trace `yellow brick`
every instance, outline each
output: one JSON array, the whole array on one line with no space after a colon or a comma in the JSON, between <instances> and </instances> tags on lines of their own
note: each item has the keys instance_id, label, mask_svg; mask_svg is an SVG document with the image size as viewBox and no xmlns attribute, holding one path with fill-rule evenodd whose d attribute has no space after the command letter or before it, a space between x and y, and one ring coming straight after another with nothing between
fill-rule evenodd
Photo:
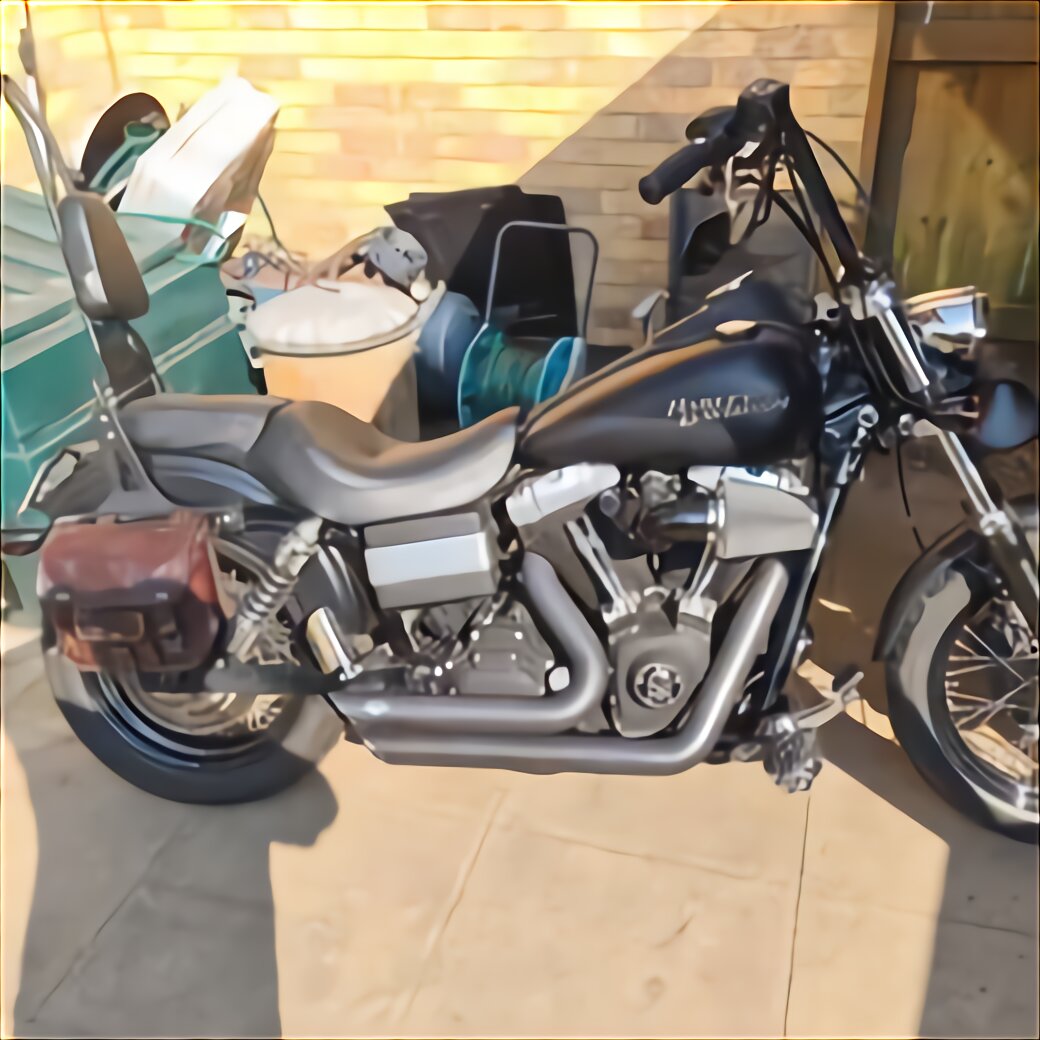
<instances>
[{"instance_id":1,"label":"yellow brick","mask_svg":"<svg viewBox=\"0 0 1040 1040\"><path fill-rule=\"evenodd\" d=\"M634 3L609 3L588 2L566 6L565 24L568 28L586 30L623 29L629 30L642 28L639 5Z\"/></svg>"},{"instance_id":2,"label":"yellow brick","mask_svg":"<svg viewBox=\"0 0 1040 1040\"><path fill-rule=\"evenodd\" d=\"M407 84L402 88L401 103L404 108L418 111L427 110L457 109L467 107L482 107L470 104L462 104L462 88L454 85L436 84Z\"/></svg>"},{"instance_id":3,"label":"yellow brick","mask_svg":"<svg viewBox=\"0 0 1040 1040\"><path fill-rule=\"evenodd\" d=\"M439 158L456 159L485 162L523 163L529 157L529 143L520 137L478 134L459 136L442 135L433 139L433 154ZM414 149L408 148L409 154L416 154Z\"/></svg>"},{"instance_id":4,"label":"yellow brick","mask_svg":"<svg viewBox=\"0 0 1040 1040\"><path fill-rule=\"evenodd\" d=\"M339 153L360 157L376 157L402 154L402 135L394 126L391 120L386 120L383 127L376 129L359 129L352 126L339 131Z\"/></svg>"},{"instance_id":5,"label":"yellow brick","mask_svg":"<svg viewBox=\"0 0 1040 1040\"><path fill-rule=\"evenodd\" d=\"M290 27L289 8L298 4L287 3L282 4L246 5L234 4L230 9L236 27L286 30Z\"/></svg>"},{"instance_id":6,"label":"yellow brick","mask_svg":"<svg viewBox=\"0 0 1040 1040\"><path fill-rule=\"evenodd\" d=\"M688 37L688 33L671 31L650 31L648 32L614 32L577 34L572 35L587 35L599 48L606 55L618 57L645 58L649 59L662 57L667 54Z\"/></svg>"},{"instance_id":7,"label":"yellow brick","mask_svg":"<svg viewBox=\"0 0 1040 1040\"><path fill-rule=\"evenodd\" d=\"M753 57L719 59L713 60L713 85L735 88L737 93L757 78L767 77L790 83L797 70L807 63L794 60L768 59Z\"/></svg>"},{"instance_id":8,"label":"yellow brick","mask_svg":"<svg viewBox=\"0 0 1040 1040\"><path fill-rule=\"evenodd\" d=\"M475 3L432 5L428 12L428 25L431 30L460 30L467 31L491 29L491 15L488 6Z\"/></svg>"},{"instance_id":9,"label":"yellow brick","mask_svg":"<svg viewBox=\"0 0 1040 1040\"><path fill-rule=\"evenodd\" d=\"M96 58L107 58L107 50L105 36L101 31L93 31L72 34L62 37L60 41L60 49L63 56L68 59L74 60Z\"/></svg>"},{"instance_id":10,"label":"yellow brick","mask_svg":"<svg viewBox=\"0 0 1040 1040\"><path fill-rule=\"evenodd\" d=\"M225 4L209 4L186 2L162 4L163 18L165 25L175 30L216 29L230 29L235 25L230 6Z\"/></svg>"},{"instance_id":11,"label":"yellow brick","mask_svg":"<svg viewBox=\"0 0 1040 1040\"><path fill-rule=\"evenodd\" d=\"M276 147L269 159L265 171L264 184L273 179L276 183L279 179L295 177L312 177L317 171L317 160L315 156L284 153L279 151L276 142Z\"/></svg>"},{"instance_id":12,"label":"yellow brick","mask_svg":"<svg viewBox=\"0 0 1040 1040\"><path fill-rule=\"evenodd\" d=\"M799 119L821 115L831 114L831 102L830 97L833 88L803 87L792 87L790 96L792 108Z\"/></svg>"},{"instance_id":13,"label":"yellow brick","mask_svg":"<svg viewBox=\"0 0 1040 1040\"><path fill-rule=\"evenodd\" d=\"M523 168L523 164L437 159L432 164L432 175L438 181L473 186L511 182Z\"/></svg>"},{"instance_id":14,"label":"yellow brick","mask_svg":"<svg viewBox=\"0 0 1040 1040\"><path fill-rule=\"evenodd\" d=\"M754 53L756 41L762 34L748 31L719 31L706 27L692 33L676 50L677 54L687 55L704 58L729 57L740 57Z\"/></svg>"},{"instance_id":15,"label":"yellow brick","mask_svg":"<svg viewBox=\"0 0 1040 1040\"><path fill-rule=\"evenodd\" d=\"M411 82L427 82L431 80L439 63L431 59L407 58L350 58L317 56L300 58L301 75L307 80L324 79L339 83L377 84Z\"/></svg>"},{"instance_id":16,"label":"yellow brick","mask_svg":"<svg viewBox=\"0 0 1040 1040\"><path fill-rule=\"evenodd\" d=\"M650 261L663 259L667 254L661 242L654 240L648 241L637 239L609 238L601 244L601 254L605 259L614 260Z\"/></svg>"},{"instance_id":17,"label":"yellow brick","mask_svg":"<svg viewBox=\"0 0 1040 1040\"><path fill-rule=\"evenodd\" d=\"M555 81L576 85L613 87L615 93L644 75L651 64L645 57L605 56L574 58L546 62L550 69L555 69ZM544 82L553 82L547 75ZM515 83L524 80L510 80Z\"/></svg>"},{"instance_id":18,"label":"yellow brick","mask_svg":"<svg viewBox=\"0 0 1040 1040\"><path fill-rule=\"evenodd\" d=\"M300 78L299 59L293 55L246 55L239 60L239 74L258 86L263 82L274 79L291 80Z\"/></svg>"},{"instance_id":19,"label":"yellow brick","mask_svg":"<svg viewBox=\"0 0 1040 1040\"><path fill-rule=\"evenodd\" d=\"M821 59L802 63L796 68L791 82L796 85L819 86L865 85L869 83L873 64L868 60L856 59Z\"/></svg>"},{"instance_id":20,"label":"yellow brick","mask_svg":"<svg viewBox=\"0 0 1040 1040\"><path fill-rule=\"evenodd\" d=\"M764 29L793 24L844 26L856 24L872 24L876 22L878 4L858 1L845 3L838 0L828 0L822 3L798 2L753 3L729 3L717 13L711 22L711 27L719 29Z\"/></svg>"},{"instance_id":21,"label":"yellow brick","mask_svg":"<svg viewBox=\"0 0 1040 1040\"><path fill-rule=\"evenodd\" d=\"M307 29L355 29L361 26L360 5L328 2L306 2L298 0L298 2L286 3L286 11L290 26Z\"/></svg>"},{"instance_id":22,"label":"yellow brick","mask_svg":"<svg viewBox=\"0 0 1040 1040\"><path fill-rule=\"evenodd\" d=\"M610 190L600 192L600 208L604 214L630 214L648 216L660 213L660 209L643 202L636 191L624 190Z\"/></svg>"},{"instance_id":23,"label":"yellow brick","mask_svg":"<svg viewBox=\"0 0 1040 1040\"><path fill-rule=\"evenodd\" d=\"M539 32L564 28L566 21L566 10L561 4L523 3L517 4L487 5L486 9L489 14L491 30L506 31L517 29ZM436 8L432 5L428 10L432 13Z\"/></svg>"},{"instance_id":24,"label":"yellow brick","mask_svg":"<svg viewBox=\"0 0 1040 1040\"><path fill-rule=\"evenodd\" d=\"M202 55L198 56L131 53L120 56L116 62L121 75L143 78L176 78L209 81L218 81L227 75L236 72L238 65L237 59L227 56L216 56Z\"/></svg>"},{"instance_id":25,"label":"yellow brick","mask_svg":"<svg viewBox=\"0 0 1040 1040\"><path fill-rule=\"evenodd\" d=\"M300 207L300 201L305 199L312 204L317 202L326 204L330 203L343 204L352 194L347 184L339 180L326 180L313 178L301 179L286 178L281 183L281 190L286 191L294 206ZM369 172L367 168L361 176L367 176Z\"/></svg>"},{"instance_id":26,"label":"yellow brick","mask_svg":"<svg viewBox=\"0 0 1040 1040\"><path fill-rule=\"evenodd\" d=\"M340 147L340 138L338 133L331 131L307 131L285 130L278 133L276 147L280 152L294 154L332 153L338 151Z\"/></svg>"},{"instance_id":27,"label":"yellow brick","mask_svg":"<svg viewBox=\"0 0 1040 1040\"><path fill-rule=\"evenodd\" d=\"M668 266L666 261L667 251L664 243L658 243L660 260L621 260L606 258L601 261L597 268L597 280L602 285L628 285L636 283L663 286L667 284Z\"/></svg>"},{"instance_id":28,"label":"yellow brick","mask_svg":"<svg viewBox=\"0 0 1040 1040\"><path fill-rule=\"evenodd\" d=\"M464 86L459 88L459 101L463 107L527 111L562 112L594 111L608 101L612 93L608 88L560 86Z\"/></svg>"},{"instance_id":29,"label":"yellow brick","mask_svg":"<svg viewBox=\"0 0 1040 1040\"><path fill-rule=\"evenodd\" d=\"M424 30L428 29L426 5L422 3L383 3L378 1L359 5L362 27L374 29L388 29L397 31L410 30Z\"/></svg>"},{"instance_id":30,"label":"yellow brick","mask_svg":"<svg viewBox=\"0 0 1040 1040\"><path fill-rule=\"evenodd\" d=\"M47 40L78 32L100 28L98 7L93 4L59 4L43 6L32 4L32 19L34 36L38 47ZM16 31L20 30L24 25L23 4L4 2L5 11L10 9Z\"/></svg>"},{"instance_id":31,"label":"yellow brick","mask_svg":"<svg viewBox=\"0 0 1040 1040\"><path fill-rule=\"evenodd\" d=\"M832 43L834 53L842 57L872 58L877 44L877 36L876 25L868 25L837 29L833 34Z\"/></svg>"},{"instance_id":32,"label":"yellow brick","mask_svg":"<svg viewBox=\"0 0 1040 1040\"><path fill-rule=\"evenodd\" d=\"M561 143L553 153L554 161L589 164L599 166L631 166L649 169L674 152L674 145L639 142L632 140L602 140L590 139L579 133Z\"/></svg>"},{"instance_id":33,"label":"yellow brick","mask_svg":"<svg viewBox=\"0 0 1040 1040\"><path fill-rule=\"evenodd\" d=\"M567 206L567 215L569 223L590 230L602 242L611 238L639 239L642 235L642 221L638 217L627 214L618 215L584 214Z\"/></svg>"},{"instance_id":34,"label":"yellow brick","mask_svg":"<svg viewBox=\"0 0 1040 1040\"><path fill-rule=\"evenodd\" d=\"M554 137L562 139L575 131L580 124L581 116L567 113L553 113L516 111L491 114L495 124L501 132L528 137ZM458 113L459 117L469 118L472 113Z\"/></svg>"},{"instance_id":35,"label":"yellow brick","mask_svg":"<svg viewBox=\"0 0 1040 1040\"><path fill-rule=\"evenodd\" d=\"M400 181L370 181L356 182L344 187L344 205L349 201L354 206L376 205L383 206L406 197L410 191L430 191L445 190L440 182L415 179L403 185Z\"/></svg>"},{"instance_id":36,"label":"yellow brick","mask_svg":"<svg viewBox=\"0 0 1040 1040\"><path fill-rule=\"evenodd\" d=\"M621 189L635 191L635 186L640 174L639 168L626 166L592 166L585 164L573 164L556 161L551 154L523 174L522 180L526 185L556 189L570 187L588 189L596 188L614 190Z\"/></svg>"},{"instance_id":37,"label":"yellow brick","mask_svg":"<svg viewBox=\"0 0 1040 1040\"><path fill-rule=\"evenodd\" d=\"M611 106L612 111L636 113L686 114L691 118L710 107L735 103L740 89L747 84L742 81L739 88L727 87L663 87L640 84L625 91ZM747 82L757 77L753 76Z\"/></svg>"},{"instance_id":38,"label":"yellow brick","mask_svg":"<svg viewBox=\"0 0 1040 1040\"><path fill-rule=\"evenodd\" d=\"M284 105L300 104L315 105L328 105L334 102L334 85L328 81L284 80L269 80L264 85L264 90Z\"/></svg>"},{"instance_id":39,"label":"yellow brick","mask_svg":"<svg viewBox=\"0 0 1040 1040\"><path fill-rule=\"evenodd\" d=\"M646 29L675 29L696 30L717 16L721 4L691 4L680 2L673 2L662 4L650 4L642 5L640 15L641 24Z\"/></svg>"},{"instance_id":40,"label":"yellow brick","mask_svg":"<svg viewBox=\"0 0 1040 1040\"><path fill-rule=\"evenodd\" d=\"M139 29L152 28L162 28L164 24L162 5L144 5L127 2L125 3L108 3L103 6L99 4L98 7L105 24L109 30L124 29L132 26Z\"/></svg>"},{"instance_id":41,"label":"yellow brick","mask_svg":"<svg viewBox=\"0 0 1040 1040\"><path fill-rule=\"evenodd\" d=\"M608 110L597 113L582 128L583 135L593 138L611 140L633 140L637 138L639 127L638 117L633 114L625 114L613 113Z\"/></svg>"},{"instance_id":42,"label":"yellow brick","mask_svg":"<svg viewBox=\"0 0 1040 1040\"><path fill-rule=\"evenodd\" d=\"M804 126L831 144L842 142L858 144L862 140L863 122L862 117L854 116L814 116L803 119Z\"/></svg>"}]
</instances>

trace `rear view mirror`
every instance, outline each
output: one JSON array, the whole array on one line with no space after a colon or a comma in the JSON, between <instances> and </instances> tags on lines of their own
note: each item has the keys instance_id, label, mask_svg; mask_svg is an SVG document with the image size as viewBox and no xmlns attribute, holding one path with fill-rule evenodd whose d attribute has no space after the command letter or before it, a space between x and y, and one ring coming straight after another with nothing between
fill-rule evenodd
<instances>
[{"instance_id":1,"label":"rear view mirror","mask_svg":"<svg viewBox=\"0 0 1040 1040\"><path fill-rule=\"evenodd\" d=\"M88 318L95 321L109 319L128 321L146 314L149 306L148 294L137 266L113 212L100 196L76 191L65 196L58 204L58 217L61 230L61 248L79 307Z\"/></svg>"}]
</instances>

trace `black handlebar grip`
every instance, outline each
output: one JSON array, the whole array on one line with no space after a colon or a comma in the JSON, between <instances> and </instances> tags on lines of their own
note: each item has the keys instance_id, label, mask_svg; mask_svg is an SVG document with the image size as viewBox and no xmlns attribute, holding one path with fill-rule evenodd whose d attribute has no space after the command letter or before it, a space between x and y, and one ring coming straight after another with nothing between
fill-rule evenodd
<instances>
[{"instance_id":1,"label":"black handlebar grip","mask_svg":"<svg viewBox=\"0 0 1040 1040\"><path fill-rule=\"evenodd\" d=\"M739 142L723 134L716 137L686 145L663 161L650 173L639 179L638 190L643 200L649 204L656 205L681 187L702 169L729 158L739 147Z\"/></svg>"}]
</instances>

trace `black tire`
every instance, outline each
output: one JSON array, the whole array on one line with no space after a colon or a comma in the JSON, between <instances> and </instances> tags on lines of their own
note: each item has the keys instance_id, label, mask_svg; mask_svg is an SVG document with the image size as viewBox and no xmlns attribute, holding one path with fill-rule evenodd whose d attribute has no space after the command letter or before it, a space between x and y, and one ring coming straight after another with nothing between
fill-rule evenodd
<instances>
[{"instance_id":1,"label":"black tire","mask_svg":"<svg viewBox=\"0 0 1040 1040\"><path fill-rule=\"evenodd\" d=\"M890 717L895 735L918 771L947 802L985 827L1026 843L1036 843L1040 824L1035 786L1031 798L1017 800L1002 789L999 778L984 767L961 740L949 712L945 682L949 652L964 623L983 609L992 593L983 583L969 579L970 569L944 559L929 573L921 577L912 600L914 606L901 619L886 668Z\"/></svg>"},{"instance_id":2,"label":"black tire","mask_svg":"<svg viewBox=\"0 0 1040 1040\"><path fill-rule=\"evenodd\" d=\"M103 677L80 672L53 648L45 653L45 666L56 702L78 738L108 768L135 786L164 799L197 804L236 804L265 798L291 786L316 767L344 732L342 723L321 696L301 696L293 700L284 723L243 749L201 757L168 748L122 724L114 715L102 689Z\"/></svg>"}]
</instances>

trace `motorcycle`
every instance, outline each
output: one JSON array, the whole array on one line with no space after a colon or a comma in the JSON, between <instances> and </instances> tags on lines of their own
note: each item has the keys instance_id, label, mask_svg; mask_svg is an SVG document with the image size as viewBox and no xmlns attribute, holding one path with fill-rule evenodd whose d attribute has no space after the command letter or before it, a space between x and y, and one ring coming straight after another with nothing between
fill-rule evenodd
<instances>
[{"instance_id":1,"label":"motorcycle","mask_svg":"<svg viewBox=\"0 0 1040 1040\"><path fill-rule=\"evenodd\" d=\"M1010 449L1036 438L1036 401L1020 383L985 380L972 350L985 331L985 296L966 288L901 301L883 265L859 252L781 82L756 80L728 107L711 110L689 124L688 143L639 182L642 198L654 205L697 176L725 193L727 241L744 240L778 205L816 252L830 288L808 324L769 317L684 320L655 336L652 298L639 311L644 343L526 414L509 407L459 432L420 444L396 441L327 403L156 392L155 378L121 379L129 393L98 388L101 438L64 449L41 473L26 503L51 519L48 529L5 540L5 552L39 551L45 665L58 703L76 734L110 769L163 798L220 804L270 796L313 768L341 734L388 763L501 768L535 773L674 774L702 763L757 760L786 791L806 790L821 767L814 733L856 698L861 674L851 667L818 704L797 708L784 687L811 642L805 619L830 532L868 456L908 438L935 438L966 493L966 516L914 563L895 591L881 621L876 655L885 663L894 731L915 765L946 799L983 824L1030 841L1037 829L1037 581L1027 513L1006 502L976 463L982 452ZM143 285L107 206L67 182L52 194L54 218L79 304L107 357L143 358L128 322L148 307ZM3 91L26 130L44 183L61 167L42 118L6 79ZM774 189L778 170L791 180L793 203Z\"/></svg>"}]
</instances>

